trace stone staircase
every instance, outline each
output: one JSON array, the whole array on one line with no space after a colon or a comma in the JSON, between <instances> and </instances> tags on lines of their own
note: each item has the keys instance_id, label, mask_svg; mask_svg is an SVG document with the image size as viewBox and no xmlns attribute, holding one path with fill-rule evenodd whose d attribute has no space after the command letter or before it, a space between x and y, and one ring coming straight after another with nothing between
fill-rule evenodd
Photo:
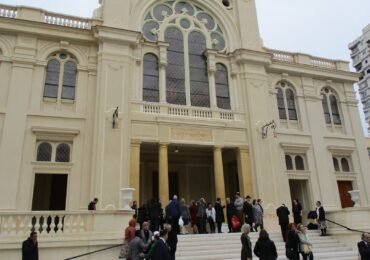
<instances>
[{"instance_id":1,"label":"stone staircase","mask_svg":"<svg viewBox=\"0 0 370 260\"><path fill-rule=\"evenodd\" d=\"M178 243L176 256L176 260L214 260L218 259L227 260L240 260L241 243L240 240L241 233L223 233L221 234L210 234L194 235L190 234L178 236ZM358 254L349 247L342 244L330 236L323 237L319 236L319 231L308 231L308 235L313 244L314 259L358 260ZM271 232L270 237L276 244L278 251L278 259L286 259L285 252L285 245L280 232ZM258 233L250 233L253 248L258 237ZM253 257L254 260L259 258Z\"/></svg>"}]
</instances>

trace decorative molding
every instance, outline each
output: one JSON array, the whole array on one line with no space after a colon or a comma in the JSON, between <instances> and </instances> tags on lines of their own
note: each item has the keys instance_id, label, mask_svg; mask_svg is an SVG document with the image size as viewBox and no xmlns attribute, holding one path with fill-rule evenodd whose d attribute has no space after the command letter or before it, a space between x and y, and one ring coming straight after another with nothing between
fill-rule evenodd
<instances>
[{"instance_id":1,"label":"decorative molding","mask_svg":"<svg viewBox=\"0 0 370 260\"><path fill-rule=\"evenodd\" d=\"M39 139L54 140L72 141L74 137L75 137L80 134L80 130L78 129L59 128L49 127L35 126L31 128L31 130Z\"/></svg>"},{"instance_id":2,"label":"decorative molding","mask_svg":"<svg viewBox=\"0 0 370 260\"><path fill-rule=\"evenodd\" d=\"M209 142L213 141L213 137L212 130L191 129L185 128L172 128L171 131L171 138L175 140L197 141L205 142Z\"/></svg>"},{"instance_id":3,"label":"decorative molding","mask_svg":"<svg viewBox=\"0 0 370 260\"><path fill-rule=\"evenodd\" d=\"M289 143L281 142L280 145L284 151L291 152L305 153L310 149L311 145L311 144L293 143Z\"/></svg>"}]
</instances>

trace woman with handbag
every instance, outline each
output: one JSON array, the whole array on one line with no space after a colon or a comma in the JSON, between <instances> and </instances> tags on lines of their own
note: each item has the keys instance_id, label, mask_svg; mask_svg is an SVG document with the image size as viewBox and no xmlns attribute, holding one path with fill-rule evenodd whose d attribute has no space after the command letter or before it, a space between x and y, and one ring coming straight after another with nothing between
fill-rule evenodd
<instances>
[{"instance_id":1,"label":"woman with handbag","mask_svg":"<svg viewBox=\"0 0 370 260\"><path fill-rule=\"evenodd\" d=\"M312 249L312 243L310 242L308 237L306 233L306 228L303 224L299 224L298 227L297 233L300 240L300 251L304 260L312 260L314 259Z\"/></svg>"},{"instance_id":2,"label":"woman with handbag","mask_svg":"<svg viewBox=\"0 0 370 260\"><path fill-rule=\"evenodd\" d=\"M207 222L209 223L210 231L210 233L215 233L215 226L216 216L215 209L213 208L211 203L208 203L206 211Z\"/></svg>"},{"instance_id":3,"label":"woman with handbag","mask_svg":"<svg viewBox=\"0 0 370 260\"><path fill-rule=\"evenodd\" d=\"M288 227L288 231L286 235L286 257L290 260L299 260L299 246L300 240L296 231L296 226L294 223L290 223Z\"/></svg>"}]
</instances>

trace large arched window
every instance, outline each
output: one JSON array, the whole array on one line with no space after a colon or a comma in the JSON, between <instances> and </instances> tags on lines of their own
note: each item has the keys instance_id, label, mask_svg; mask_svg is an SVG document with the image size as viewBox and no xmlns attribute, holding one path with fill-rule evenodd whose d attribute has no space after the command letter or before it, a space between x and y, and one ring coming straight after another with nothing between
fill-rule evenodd
<instances>
[{"instance_id":1,"label":"large arched window","mask_svg":"<svg viewBox=\"0 0 370 260\"><path fill-rule=\"evenodd\" d=\"M205 54L206 49L207 51L206 40L203 34L196 31L194 31L189 34L188 39L189 60L190 80L190 84L191 106L210 107L209 88L208 74L207 65L207 60Z\"/></svg>"},{"instance_id":2,"label":"large arched window","mask_svg":"<svg viewBox=\"0 0 370 260\"><path fill-rule=\"evenodd\" d=\"M59 144L57 147L56 151L56 155L55 160L57 162L69 162L70 160L70 148L68 144Z\"/></svg>"},{"instance_id":3,"label":"large arched window","mask_svg":"<svg viewBox=\"0 0 370 260\"><path fill-rule=\"evenodd\" d=\"M208 76L215 77L217 76L208 73L209 66L214 66L217 62L218 56L217 52L213 59L210 61L208 56L207 49L213 49L217 51L225 51L227 46L222 28L212 16L212 15L199 6L189 1L162 1L155 3L145 15L142 31L145 39L152 42L163 41L169 44L167 51L166 82L166 99L169 104L185 105L203 107L218 106L219 108L230 109L230 103L229 92L225 90L225 86L228 86L228 81L224 78L222 81L210 80ZM227 70L220 69L219 74L221 78L227 76ZM210 88L214 96L210 97Z\"/></svg>"},{"instance_id":4,"label":"large arched window","mask_svg":"<svg viewBox=\"0 0 370 260\"><path fill-rule=\"evenodd\" d=\"M48 143L44 142L40 144L39 145L37 151L37 161L51 161L52 151L52 146Z\"/></svg>"},{"instance_id":5,"label":"large arched window","mask_svg":"<svg viewBox=\"0 0 370 260\"><path fill-rule=\"evenodd\" d=\"M276 85L277 93L277 101L279 114L279 118L282 119L287 120L285 119L292 120L298 120L295 101L295 95L292 86L285 82L281 81Z\"/></svg>"},{"instance_id":6,"label":"large arched window","mask_svg":"<svg viewBox=\"0 0 370 260\"><path fill-rule=\"evenodd\" d=\"M341 119L338 105L337 98L333 90L327 87L326 87L321 90L322 99L322 104L324 113L325 121L328 125L332 123L336 125L341 125Z\"/></svg>"},{"instance_id":7,"label":"large arched window","mask_svg":"<svg viewBox=\"0 0 370 260\"><path fill-rule=\"evenodd\" d=\"M70 55L66 53L57 53L49 59L46 69L46 74L44 86L44 92L43 96L47 98L57 98L75 100L75 93L77 73L77 64L74 58Z\"/></svg>"},{"instance_id":8,"label":"large arched window","mask_svg":"<svg viewBox=\"0 0 370 260\"><path fill-rule=\"evenodd\" d=\"M215 80L216 88L217 108L227 109L231 109L230 98L229 90L228 73L226 66L220 63L217 63L216 66Z\"/></svg>"},{"instance_id":9,"label":"large arched window","mask_svg":"<svg viewBox=\"0 0 370 260\"><path fill-rule=\"evenodd\" d=\"M165 35L165 40L169 45L167 52L167 59L166 82L166 97L168 103L175 104L186 105L185 79L184 54L184 45L183 36L182 32L178 28L171 27L166 30Z\"/></svg>"},{"instance_id":10,"label":"large arched window","mask_svg":"<svg viewBox=\"0 0 370 260\"><path fill-rule=\"evenodd\" d=\"M148 53L144 55L143 70L143 99L144 101L153 102L159 102L159 79L158 60L157 56L153 54L149 53Z\"/></svg>"}]
</instances>

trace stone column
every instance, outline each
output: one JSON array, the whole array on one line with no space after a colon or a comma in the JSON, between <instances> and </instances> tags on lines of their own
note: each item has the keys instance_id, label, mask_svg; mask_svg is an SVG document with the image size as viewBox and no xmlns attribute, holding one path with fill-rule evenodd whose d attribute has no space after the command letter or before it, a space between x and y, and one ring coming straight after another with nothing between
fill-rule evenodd
<instances>
[{"instance_id":1,"label":"stone column","mask_svg":"<svg viewBox=\"0 0 370 260\"><path fill-rule=\"evenodd\" d=\"M169 186L168 165L168 144L166 143L160 143L159 146L159 198L161 201L162 205L166 205L169 200Z\"/></svg>"},{"instance_id":2,"label":"stone column","mask_svg":"<svg viewBox=\"0 0 370 260\"><path fill-rule=\"evenodd\" d=\"M215 188L215 196L221 198L222 202L225 203L225 196L226 198L225 191L224 174L223 167L222 152L222 148L220 147L214 147L214 168Z\"/></svg>"},{"instance_id":3,"label":"stone column","mask_svg":"<svg viewBox=\"0 0 370 260\"><path fill-rule=\"evenodd\" d=\"M133 140L132 142L131 140L131 144L130 171L130 188L134 188L133 195L133 200L136 200L138 205L140 205L139 203L140 189L140 150L141 142L137 140Z\"/></svg>"},{"instance_id":4,"label":"stone column","mask_svg":"<svg viewBox=\"0 0 370 260\"><path fill-rule=\"evenodd\" d=\"M159 47L159 87L160 99L160 103L165 103L167 102L166 97L166 77L167 57L167 49L169 46L169 44L164 42L160 42L158 43Z\"/></svg>"},{"instance_id":5,"label":"stone column","mask_svg":"<svg viewBox=\"0 0 370 260\"><path fill-rule=\"evenodd\" d=\"M216 87L215 79L216 67L216 60L215 55L216 57L217 52L213 50L207 50L207 54L206 52L207 58L208 69L209 87L210 107L213 109L217 109Z\"/></svg>"},{"instance_id":6,"label":"stone column","mask_svg":"<svg viewBox=\"0 0 370 260\"><path fill-rule=\"evenodd\" d=\"M245 198L245 196L249 195L253 197L253 186L251 169L250 164L249 151L248 147L240 147L238 148L237 149L237 154L238 172L238 176L240 189L240 193L243 198Z\"/></svg>"}]
</instances>

